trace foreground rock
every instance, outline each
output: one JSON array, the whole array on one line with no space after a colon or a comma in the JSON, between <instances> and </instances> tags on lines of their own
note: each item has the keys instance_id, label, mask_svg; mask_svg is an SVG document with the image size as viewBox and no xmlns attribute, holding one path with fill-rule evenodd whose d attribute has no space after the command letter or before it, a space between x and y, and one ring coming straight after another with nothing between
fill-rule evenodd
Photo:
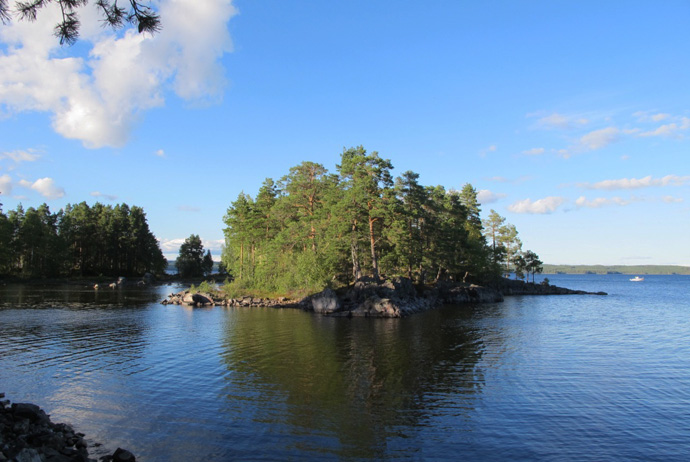
<instances>
[{"instance_id":1,"label":"foreground rock","mask_svg":"<svg viewBox=\"0 0 690 462\"><path fill-rule=\"evenodd\" d=\"M75 432L71 426L63 423L53 423L45 412L36 405L28 403L15 403L10 405L9 400L4 400L5 394L0 392L0 450L0 461L6 460L20 462L96 462L96 459L90 459L88 455L87 444L82 433ZM104 456L99 460L108 461L136 462L135 456L128 451L119 448L112 456Z\"/></svg>"},{"instance_id":2,"label":"foreground rock","mask_svg":"<svg viewBox=\"0 0 690 462\"><path fill-rule=\"evenodd\" d=\"M257 298L248 296L236 299L232 298L228 299L219 294L203 293L193 293L189 291L184 291L177 293L173 293L161 302L164 305L180 305L198 307L220 306L239 307L271 307L278 308L297 307L300 300L292 300L282 297L274 299L264 298Z\"/></svg>"}]
</instances>

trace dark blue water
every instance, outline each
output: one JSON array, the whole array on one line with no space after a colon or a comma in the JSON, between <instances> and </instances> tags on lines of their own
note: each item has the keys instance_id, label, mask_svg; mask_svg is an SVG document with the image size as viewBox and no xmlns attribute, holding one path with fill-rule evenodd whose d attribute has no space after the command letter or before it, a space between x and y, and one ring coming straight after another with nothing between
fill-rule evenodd
<instances>
[{"instance_id":1,"label":"dark blue water","mask_svg":"<svg viewBox=\"0 0 690 462\"><path fill-rule=\"evenodd\" d=\"M610 292L608 296L511 297L498 304L447 307L400 320L331 319L295 310L219 308L193 309L158 304L171 287L95 292L91 289L70 287L45 288L9 286L0 288L0 389L13 401L32 401L42 406L58 421L69 422L105 447L90 450L96 455L126 446L143 461L193 460L688 460L690 449L690 276L645 276L645 282L633 283L624 275L548 275L552 283L578 289Z\"/></svg>"}]
</instances>

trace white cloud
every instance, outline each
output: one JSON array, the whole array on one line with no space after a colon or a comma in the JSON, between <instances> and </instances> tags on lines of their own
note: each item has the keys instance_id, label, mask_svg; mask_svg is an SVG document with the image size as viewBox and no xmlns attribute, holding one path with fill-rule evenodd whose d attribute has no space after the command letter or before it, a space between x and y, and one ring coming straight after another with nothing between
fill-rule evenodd
<instances>
[{"instance_id":1,"label":"white cloud","mask_svg":"<svg viewBox=\"0 0 690 462\"><path fill-rule=\"evenodd\" d=\"M164 158L165 157L165 153L163 149L160 149L155 152L155 154L156 156Z\"/></svg>"},{"instance_id":2,"label":"white cloud","mask_svg":"<svg viewBox=\"0 0 690 462\"><path fill-rule=\"evenodd\" d=\"M63 197L65 194L64 188L55 185L54 179L46 177L39 179L32 183L26 180L21 180L19 183L20 186L36 191L44 197L48 199L55 199Z\"/></svg>"},{"instance_id":3,"label":"white cloud","mask_svg":"<svg viewBox=\"0 0 690 462\"><path fill-rule=\"evenodd\" d=\"M651 113L648 111L638 111L632 114L640 122L659 122L673 117L669 114L665 113Z\"/></svg>"},{"instance_id":4,"label":"white cloud","mask_svg":"<svg viewBox=\"0 0 690 462\"><path fill-rule=\"evenodd\" d=\"M180 247L184 242L186 238L178 238L174 239L161 239L160 242L161 249L164 253L177 252L179 251Z\"/></svg>"},{"instance_id":5,"label":"white cloud","mask_svg":"<svg viewBox=\"0 0 690 462\"><path fill-rule=\"evenodd\" d=\"M0 52L0 107L11 113L26 111L44 111L52 113L53 129L64 137L81 140L86 147L123 146L136 120L146 110L164 104L163 88L171 86L177 95L187 100L200 101L214 101L221 98L225 82L220 58L232 49L226 22L237 13L230 0L163 0L159 8L163 29L154 36L138 34L131 28L119 34L104 31L93 24L99 24L96 8L92 5L82 8L82 43L92 47L87 57L66 57L53 34L53 28L59 17L59 5L52 4L42 9L35 22L15 21L0 28L0 40L8 45L6 53Z\"/></svg>"},{"instance_id":6,"label":"white cloud","mask_svg":"<svg viewBox=\"0 0 690 462\"><path fill-rule=\"evenodd\" d=\"M477 199L480 204L487 204L496 202L501 199L507 197L507 195L503 193L495 193L489 190L484 189L477 192Z\"/></svg>"},{"instance_id":7,"label":"white cloud","mask_svg":"<svg viewBox=\"0 0 690 462\"><path fill-rule=\"evenodd\" d=\"M527 117L539 117L536 123L536 128L555 129L567 129L588 124L589 120L587 118L575 116L569 116L554 112L544 117L541 113L528 114Z\"/></svg>"},{"instance_id":8,"label":"white cloud","mask_svg":"<svg viewBox=\"0 0 690 462\"><path fill-rule=\"evenodd\" d=\"M528 150L522 151L522 154L534 156L535 155L540 155L544 153L546 149L542 148L533 148Z\"/></svg>"},{"instance_id":9,"label":"white cloud","mask_svg":"<svg viewBox=\"0 0 690 462\"><path fill-rule=\"evenodd\" d=\"M11 194L12 190L12 180L10 176L6 174L1 176L0 177L0 195L4 195L7 196Z\"/></svg>"},{"instance_id":10,"label":"white cloud","mask_svg":"<svg viewBox=\"0 0 690 462\"><path fill-rule=\"evenodd\" d=\"M654 137L658 136L663 137L682 137L683 135L681 132L687 131L690 127L690 118L686 117L682 117L676 122L662 125L654 130L647 131L638 133L638 136L643 137Z\"/></svg>"},{"instance_id":11,"label":"white cloud","mask_svg":"<svg viewBox=\"0 0 690 462\"><path fill-rule=\"evenodd\" d=\"M654 178L650 175L639 179L633 178L626 178L611 180L606 180L591 184L589 183L581 183L577 185L582 188L591 189L615 190L618 189L635 189L651 187L681 186L690 182L690 176L667 175L660 178Z\"/></svg>"},{"instance_id":12,"label":"white cloud","mask_svg":"<svg viewBox=\"0 0 690 462\"><path fill-rule=\"evenodd\" d=\"M569 119L561 114L556 113L552 113L551 115L544 117L540 118L537 122L540 126L546 127L569 128Z\"/></svg>"},{"instance_id":13,"label":"white cloud","mask_svg":"<svg viewBox=\"0 0 690 462\"><path fill-rule=\"evenodd\" d=\"M118 196L106 194L102 193L98 191L94 191L89 194L94 197L99 197L105 199L109 201L113 201L117 200Z\"/></svg>"},{"instance_id":14,"label":"white cloud","mask_svg":"<svg viewBox=\"0 0 690 462\"><path fill-rule=\"evenodd\" d=\"M40 156L35 150L31 149L25 150L18 150L12 151L0 152L0 159L10 159L16 163L23 162L32 162L37 160Z\"/></svg>"},{"instance_id":15,"label":"white cloud","mask_svg":"<svg viewBox=\"0 0 690 462\"><path fill-rule=\"evenodd\" d=\"M596 198L589 201L585 196L581 196L575 201L576 207L597 208L613 205L621 206L625 206L631 204L631 203L640 201L641 199L637 198L625 199L619 197L607 198Z\"/></svg>"},{"instance_id":16,"label":"white cloud","mask_svg":"<svg viewBox=\"0 0 690 462\"><path fill-rule=\"evenodd\" d=\"M666 203L679 203L684 201L684 199L682 198L671 196L670 195L662 197L662 201Z\"/></svg>"},{"instance_id":17,"label":"white cloud","mask_svg":"<svg viewBox=\"0 0 690 462\"><path fill-rule=\"evenodd\" d=\"M158 242L160 242L161 250L165 253L171 254L172 253L178 253L181 246L184 242L186 238L175 238L173 239L162 239ZM202 238L202 245L204 246L204 250L211 250L211 252L220 255L221 248L224 244L224 239L212 240Z\"/></svg>"},{"instance_id":18,"label":"white cloud","mask_svg":"<svg viewBox=\"0 0 690 462\"><path fill-rule=\"evenodd\" d=\"M619 129L615 127L607 127L607 128L596 130L588 133L582 136L579 141L581 146L589 150L595 150L603 148L616 141L619 136Z\"/></svg>"},{"instance_id":19,"label":"white cloud","mask_svg":"<svg viewBox=\"0 0 690 462\"><path fill-rule=\"evenodd\" d=\"M548 214L553 212L561 205L565 202L565 198L554 196L550 196L545 198L534 201L528 198L514 203L508 206L508 210L515 213L542 214Z\"/></svg>"}]
</instances>

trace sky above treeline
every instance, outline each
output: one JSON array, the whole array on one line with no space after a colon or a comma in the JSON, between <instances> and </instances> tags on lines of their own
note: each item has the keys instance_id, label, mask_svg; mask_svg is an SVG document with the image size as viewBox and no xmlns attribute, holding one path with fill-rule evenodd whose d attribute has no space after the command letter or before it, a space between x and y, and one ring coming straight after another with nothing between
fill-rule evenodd
<instances>
[{"instance_id":1,"label":"sky above treeline","mask_svg":"<svg viewBox=\"0 0 690 462\"><path fill-rule=\"evenodd\" d=\"M54 212L69 203L124 203L144 207L151 228L169 259L175 257L184 238L198 233L217 260L223 240L223 215L241 191L255 196L265 177L278 179L302 161L320 162L333 173L344 148L361 145L392 161L396 176L410 169L420 174L420 183L458 189L469 182L478 190L484 218L493 209L517 227L524 248L536 251L544 262L555 264L690 264L690 247L684 238L690 228L690 5L688 1L428 1L297 1L161 0L158 5L163 28L156 36L143 36L130 29L114 33L102 28L93 2L80 10L81 38L73 47L61 47L52 33L60 12L53 6L42 10L34 23L16 21L0 27L0 197L5 213L20 203L26 208L46 202Z\"/></svg>"}]
</instances>

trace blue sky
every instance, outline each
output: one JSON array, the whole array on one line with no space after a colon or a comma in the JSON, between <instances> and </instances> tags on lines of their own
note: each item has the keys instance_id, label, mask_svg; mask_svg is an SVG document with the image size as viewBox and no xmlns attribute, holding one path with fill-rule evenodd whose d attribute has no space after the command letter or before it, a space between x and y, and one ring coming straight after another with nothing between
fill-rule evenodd
<instances>
[{"instance_id":1,"label":"blue sky","mask_svg":"<svg viewBox=\"0 0 690 462\"><path fill-rule=\"evenodd\" d=\"M145 208L150 227L172 259L183 240L194 232L219 257L224 212L241 191L254 195L265 177L279 178L303 160L316 161L334 172L343 148L360 145L392 160L396 175L410 169L420 174L421 183L459 189L468 181L479 191L485 217L492 208L517 227L525 249L535 250L547 264L690 264L690 248L684 237L690 227L690 2L683 1L645 2L536 1L524 2L298 1L160 0L163 32L150 38L126 30L116 34L100 29L93 5L82 11L82 40L72 47L60 47L52 33L57 11L44 10L36 23L15 22L0 27L0 192L4 210L47 203L54 212L68 203L127 203Z\"/></svg>"}]
</instances>

